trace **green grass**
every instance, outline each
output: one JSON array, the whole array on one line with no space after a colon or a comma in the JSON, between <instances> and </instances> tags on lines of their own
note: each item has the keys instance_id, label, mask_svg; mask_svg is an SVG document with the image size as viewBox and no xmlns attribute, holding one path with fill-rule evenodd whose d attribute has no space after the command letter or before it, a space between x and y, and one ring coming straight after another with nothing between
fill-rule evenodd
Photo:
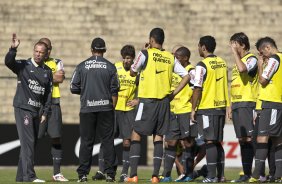
<instances>
[{"instance_id":1,"label":"green grass","mask_svg":"<svg viewBox=\"0 0 282 184\"><path fill-rule=\"evenodd\" d=\"M16 167L1 167L0 170L0 182L1 184L12 183L16 183L15 181L16 171ZM46 180L49 183L57 183L52 181L52 167L35 167L35 170L37 174L38 178ZM139 183L151 183L149 179L151 178L152 167L143 167L139 168L138 173ZM77 178L76 167L72 166L74 167L62 167L61 170L65 177L69 179L71 181L65 183L77 183ZM231 168L225 168L225 173L227 180L231 180L237 178L238 178L238 174L240 170L239 168L229 169ZM91 170L90 174L88 177L88 183L104 184L107 182L103 181L93 181L91 178L95 173L97 171L97 167L93 167ZM198 178L195 182L189 182L192 183L196 183L200 182L202 178ZM119 169L117 174L116 179L118 182L120 171ZM176 178L176 174L177 173L173 172L173 178Z\"/></svg>"}]
</instances>

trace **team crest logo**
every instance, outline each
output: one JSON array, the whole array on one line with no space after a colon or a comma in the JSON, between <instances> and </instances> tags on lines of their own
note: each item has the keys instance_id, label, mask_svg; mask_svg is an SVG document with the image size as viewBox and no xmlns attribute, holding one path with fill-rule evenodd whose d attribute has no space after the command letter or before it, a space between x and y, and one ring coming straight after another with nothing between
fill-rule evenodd
<instances>
[{"instance_id":1,"label":"team crest logo","mask_svg":"<svg viewBox=\"0 0 282 184\"><path fill-rule=\"evenodd\" d=\"M24 125L29 125L29 117L26 115L24 118Z\"/></svg>"}]
</instances>

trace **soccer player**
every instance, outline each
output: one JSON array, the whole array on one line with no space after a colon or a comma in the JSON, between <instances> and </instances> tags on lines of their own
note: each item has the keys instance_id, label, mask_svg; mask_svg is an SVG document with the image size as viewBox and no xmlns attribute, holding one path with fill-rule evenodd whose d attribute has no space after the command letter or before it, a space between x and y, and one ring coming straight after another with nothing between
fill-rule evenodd
<instances>
[{"instance_id":1,"label":"soccer player","mask_svg":"<svg viewBox=\"0 0 282 184\"><path fill-rule=\"evenodd\" d=\"M166 132L168 128L170 117L170 106L169 102L187 83L189 79L188 73L174 57L171 53L164 50L162 45L165 37L163 29L159 28L155 28L150 31L148 49L142 50L138 55L131 68L131 76L136 76L139 71L140 73L140 77L138 91L139 103L131 137L130 160L130 170L131 168L130 178L125 179L128 182L138 182L137 169L138 163L140 156L141 147L140 143L142 134L148 136L153 134L154 148L153 162L154 166L152 177L152 183L160 182L158 176L163 155L163 136ZM178 87L172 92L171 91L172 73L174 72L183 77Z\"/></svg>"},{"instance_id":2,"label":"soccer player","mask_svg":"<svg viewBox=\"0 0 282 184\"><path fill-rule=\"evenodd\" d=\"M203 136L206 143L206 155L208 175L203 181L205 183L217 182L218 180L223 181L224 180L224 150L221 144L223 137L223 130L225 122L226 107L229 106L228 92L227 85L228 81L227 76L227 66L225 61L221 58L213 54L216 47L216 42L214 37L210 36L205 36L200 38L198 46L199 54L204 59L196 65L195 83L192 98L192 103L191 120L198 123L198 133ZM196 119L196 110L197 112L197 122Z\"/></svg>"},{"instance_id":3,"label":"soccer player","mask_svg":"<svg viewBox=\"0 0 282 184\"><path fill-rule=\"evenodd\" d=\"M253 142L252 141L252 136L254 129L253 119L254 115L254 111L256 104L258 86L257 77L257 59L255 55L249 52L250 48L249 39L245 33L239 32L231 36L230 41L230 45L232 53L234 57L235 63L233 67L232 73L231 88L232 116L233 124L235 129L236 137L238 138L241 150L242 165L243 169L244 175L241 175L239 179L233 180L230 182L244 182L248 181L251 176L252 170L252 166L254 154Z\"/></svg>"},{"instance_id":4,"label":"soccer player","mask_svg":"<svg viewBox=\"0 0 282 184\"><path fill-rule=\"evenodd\" d=\"M120 52L123 60L115 63L120 84L120 90L118 93L118 99L117 104L115 109L117 132L114 134L118 134L118 137L123 139L123 156L122 160L123 166L119 182L124 182L124 179L127 177L129 165L129 160L130 140L132 129L132 124L134 120L135 116L135 112L134 108L138 103L138 99L136 99L137 85L137 77L130 77L130 67L132 64L135 57L135 48L131 45L124 45ZM96 174L92 179L95 180L102 180L106 179L104 173L104 163L103 154L101 150L99 153L99 170Z\"/></svg>"},{"instance_id":5,"label":"soccer player","mask_svg":"<svg viewBox=\"0 0 282 184\"><path fill-rule=\"evenodd\" d=\"M124 182L124 180L127 176L129 167L129 159L130 141L132 129L132 125L134 121L135 116L135 112L134 108L138 103L138 99L135 98L137 89L136 81L137 77L130 77L130 67L133 63L135 56L135 48L131 45L125 45L121 50L121 55L124 61L115 63L117 70L119 80L120 84L120 90L118 93L118 99L117 104L115 109L116 117L116 121L118 128L119 138L123 138L123 156L122 161L123 165L120 178L120 182Z\"/></svg>"},{"instance_id":6,"label":"soccer player","mask_svg":"<svg viewBox=\"0 0 282 184\"><path fill-rule=\"evenodd\" d=\"M268 37L264 37L259 39L256 44L256 47L259 53L258 64L258 76L259 82L261 86L259 93L259 100L262 100L262 109L260 115L258 127L258 132L256 149L255 154L255 168L249 182L253 183L258 181L268 153L268 141L270 137L275 147L275 164L276 168L275 173L276 182L282 182L282 126L281 122L282 114L281 108L282 109L282 85L281 81L282 75L282 70L280 64L282 58L282 54L278 50L277 46L275 42L272 38Z\"/></svg>"},{"instance_id":7,"label":"soccer player","mask_svg":"<svg viewBox=\"0 0 282 184\"><path fill-rule=\"evenodd\" d=\"M115 182L115 175L114 162L116 156L114 146L114 111L117 101L119 88L119 84L116 67L109 61L103 57L103 56L106 51L105 41L101 38L96 38L92 40L91 48L92 56L79 64L74 71L71 82L70 89L73 94L79 94L81 102L80 117L80 128L81 144L79 154L79 162L80 164L77 170L79 178L78 182L87 182L87 176L91 168L92 156L92 151L95 140L96 133L99 132L104 156L105 171L107 175L106 180L108 182Z\"/></svg>"},{"instance_id":8,"label":"soccer player","mask_svg":"<svg viewBox=\"0 0 282 184\"><path fill-rule=\"evenodd\" d=\"M17 75L17 88L13 103L15 114L16 125L21 145L16 180L18 182L45 182L44 180L38 179L34 170L34 151L38 136L39 123L45 123L51 104L52 80L52 70L44 64L48 51L48 46L43 42L37 42L34 46L33 57L26 60L15 60L18 46L20 45L20 41L15 34L13 34L11 47L5 58L5 64L11 71ZM43 114L39 113L41 108L43 109Z\"/></svg>"},{"instance_id":9,"label":"soccer player","mask_svg":"<svg viewBox=\"0 0 282 184\"><path fill-rule=\"evenodd\" d=\"M48 117L46 122L40 124L39 129L39 138L43 137L46 131L52 140L52 146L51 151L53 162L53 181L68 181L63 175L60 170L61 163L62 157L61 132L62 126L62 116L60 104L60 95L59 84L62 83L65 78L65 74L63 66L63 62L59 59L55 59L50 57L52 49L52 45L50 39L46 38L41 38L38 42L43 42L47 44L48 48L48 51L45 63L52 70L53 76L52 101L51 109L48 113Z\"/></svg>"},{"instance_id":10,"label":"soccer player","mask_svg":"<svg viewBox=\"0 0 282 184\"><path fill-rule=\"evenodd\" d=\"M194 123L194 125L190 127L190 116L191 106L190 99L192 95L192 89L189 87L193 85L195 72L194 68L189 61L191 53L189 49L185 47L181 47L176 50L175 54L174 54L184 68L188 71L190 78L190 85L186 85L175 97L170 103L171 109L171 119L169 129L165 135L165 139L168 145L165 149L165 155L163 176L165 177L160 180L162 182L172 182L171 171L176 158L177 144L178 140L183 140L184 151L183 152L186 164L186 174L178 180L185 181L192 181L193 165L194 158L192 148L194 142L194 138L197 134L197 128ZM172 82L172 90L174 90L179 84L182 79L179 75L173 73Z\"/></svg>"}]
</instances>

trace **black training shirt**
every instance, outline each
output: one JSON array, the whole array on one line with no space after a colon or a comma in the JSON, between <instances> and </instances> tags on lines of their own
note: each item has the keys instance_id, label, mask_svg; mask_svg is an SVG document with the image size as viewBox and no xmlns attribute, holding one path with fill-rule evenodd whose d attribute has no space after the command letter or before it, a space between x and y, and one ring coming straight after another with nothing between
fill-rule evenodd
<instances>
[{"instance_id":1,"label":"black training shirt","mask_svg":"<svg viewBox=\"0 0 282 184\"><path fill-rule=\"evenodd\" d=\"M34 112L38 112L43 106L43 115L47 115L49 109L51 104L52 84L53 79L51 70L48 66L44 64L41 66L35 66L31 59L23 60L15 60L16 54L16 49L11 48L7 54L6 53L5 62L6 66L11 70L17 75L17 88L13 103L13 106L16 107L29 110Z\"/></svg>"},{"instance_id":2,"label":"black training shirt","mask_svg":"<svg viewBox=\"0 0 282 184\"><path fill-rule=\"evenodd\" d=\"M104 58L99 56L93 56L80 63L76 68L73 74L70 86L70 91L74 94L80 94L81 107L80 112L85 113L91 112L108 111L113 110L112 96L118 96L119 86L119 82L117 76L117 71L115 66L110 62Z\"/></svg>"}]
</instances>

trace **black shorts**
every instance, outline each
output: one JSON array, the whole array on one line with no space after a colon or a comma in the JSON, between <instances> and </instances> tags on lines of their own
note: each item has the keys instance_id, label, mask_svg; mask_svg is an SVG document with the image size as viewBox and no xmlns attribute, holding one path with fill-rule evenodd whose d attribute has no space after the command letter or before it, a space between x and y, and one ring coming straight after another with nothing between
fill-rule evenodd
<instances>
[{"instance_id":1,"label":"black shorts","mask_svg":"<svg viewBox=\"0 0 282 184\"><path fill-rule=\"evenodd\" d=\"M140 98L140 103L139 103L134 123L133 124L133 130L141 135L163 135L167 132L170 120L170 105L169 100L166 96L166 98L160 100L158 99L148 99Z\"/></svg>"},{"instance_id":2,"label":"black shorts","mask_svg":"<svg viewBox=\"0 0 282 184\"><path fill-rule=\"evenodd\" d=\"M207 141L216 141L220 142L223 141L223 131L225 123L225 115L197 115L197 120L198 130L199 136L203 136L204 140Z\"/></svg>"},{"instance_id":3,"label":"black shorts","mask_svg":"<svg viewBox=\"0 0 282 184\"><path fill-rule=\"evenodd\" d=\"M134 121L135 115L135 111L134 109L130 111L115 111L116 117L116 123L118 127L117 126L118 133L118 137L124 139L130 139L131 137L132 129L132 125Z\"/></svg>"},{"instance_id":4,"label":"black shorts","mask_svg":"<svg viewBox=\"0 0 282 184\"><path fill-rule=\"evenodd\" d=\"M197 131L194 130L197 129L196 126L190 126L190 113L185 113L183 114L171 114L171 119L170 123L169 128L165 136L165 139L168 140L175 140L182 139L190 137L196 137L197 135Z\"/></svg>"},{"instance_id":5,"label":"black shorts","mask_svg":"<svg viewBox=\"0 0 282 184\"><path fill-rule=\"evenodd\" d=\"M251 137L253 133L254 129L254 121L253 123L254 115L254 108L248 107L244 107L246 108L239 108L232 110L232 118L235 131L237 139L238 138L247 137Z\"/></svg>"},{"instance_id":6,"label":"black shorts","mask_svg":"<svg viewBox=\"0 0 282 184\"><path fill-rule=\"evenodd\" d=\"M41 138L45 135L46 131L50 137L53 138L57 138L61 137L62 123L62 115L61 111L60 104L52 104L49 113L48 111L47 121L44 123L40 123L39 128L39 132L38 137Z\"/></svg>"},{"instance_id":7,"label":"black shorts","mask_svg":"<svg viewBox=\"0 0 282 184\"><path fill-rule=\"evenodd\" d=\"M275 137L282 136L282 110L280 109L267 109L265 108L261 110L258 126L258 133L257 131L258 136L270 136Z\"/></svg>"}]
</instances>

